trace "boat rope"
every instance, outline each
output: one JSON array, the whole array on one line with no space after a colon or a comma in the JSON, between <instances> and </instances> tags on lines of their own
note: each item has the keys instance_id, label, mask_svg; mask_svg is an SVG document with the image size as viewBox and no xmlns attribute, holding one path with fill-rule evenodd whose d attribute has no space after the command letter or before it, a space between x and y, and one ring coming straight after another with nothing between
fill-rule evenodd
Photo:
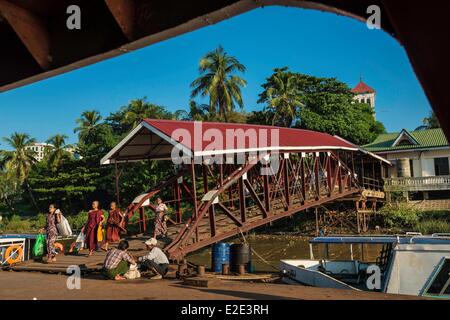
<instances>
[{"instance_id":1,"label":"boat rope","mask_svg":"<svg viewBox=\"0 0 450 320\"><path fill-rule=\"evenodd\" d=\"M276 267L271 264L255 251L252 246L250 246L247 240L240 227L238 227L239 232L243 240L244 244L249 245L249 246L251 250L262 262L266 264L272 268L277 271L280 271L279 268Z\"/></svg>"}]
</instances>

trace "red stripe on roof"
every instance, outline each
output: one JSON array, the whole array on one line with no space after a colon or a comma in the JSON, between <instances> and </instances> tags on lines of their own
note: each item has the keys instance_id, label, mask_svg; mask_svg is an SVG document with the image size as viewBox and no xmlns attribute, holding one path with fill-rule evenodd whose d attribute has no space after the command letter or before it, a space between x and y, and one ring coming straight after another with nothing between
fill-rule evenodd
<instances>
[{"instance_id":1,"label":"red stripe on roof","mask_svg":"<svg viewBox=\"0 0 450 320\"><path fill-rule=\"evenodd\" d=\"M297 147L305 150L309 147L316 148L323 147L324 150L326 147L339 148L348 148L355 149L354 145L325 133L308 130L258 125L210 122L197 122L197 126L198 134L195 133L194 121L184 121L152 119L145 119L144 121L164 134L169 137L174 137L173 134L177 129L183 129L187 131L191 138L191 146L186 143L176 140L195 152L204 151L207 146L212 143L204 136L205 132L214 135L213 129L218 130L221 134L223 138L222 144L226 150L235 149L226 147L226 142L227 132L238 132L240 137L243 133L235 130L241 129L245 135L254 132L258 136L264 135L265 131L267 134L267 140L258 138L256 142L251 143L249 138L245 138L245 149L254 148L263 148L268 146L281 147ZM279 137L279 144L272 143L271 134L277 132L271 130L277 130ZM235 138L235 147L237 143ZM201 124L201 131L199 130Z\"/></svg>"}]
</instances>

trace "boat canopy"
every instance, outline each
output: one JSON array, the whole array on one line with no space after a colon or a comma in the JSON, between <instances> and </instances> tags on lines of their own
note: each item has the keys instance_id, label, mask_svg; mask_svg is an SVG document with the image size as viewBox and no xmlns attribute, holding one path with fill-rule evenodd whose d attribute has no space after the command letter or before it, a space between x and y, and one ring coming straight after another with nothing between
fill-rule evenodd
<instances>
[{"instance_id":1,"label":"boat canopy","mask_svg":"<svg viewBox=\"0 0 450 320\"><path fill-rule=\"evenodd\" d=\"M429 236L362 236L353 236L331 237L315 237L308 242L311 244L397 244L395 243L404 244L450 244L450 235L442 235L436 234Z\"/></svg>"}]
</instances>

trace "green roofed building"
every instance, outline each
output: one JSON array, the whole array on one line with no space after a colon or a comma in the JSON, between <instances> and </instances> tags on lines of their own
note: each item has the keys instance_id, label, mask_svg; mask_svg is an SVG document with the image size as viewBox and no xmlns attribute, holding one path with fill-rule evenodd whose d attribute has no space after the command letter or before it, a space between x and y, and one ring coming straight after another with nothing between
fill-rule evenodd
<instances>
[{"instance_id":1,"label":"green roofed building","mask_svg":"<svg viewBox=\"0 0 450 320\"><path fill-rule=\"evenodd\" d=\"M405 196L409 196L410 192L414 192L423 195L423 199L428 199L430 196L434 198L450 197L450 174L449 170L450 156L450 146L442 130L439 128L435 129L430 129L410 131L404 129L400 132L383 134L377 137L375 141L362 147L391 161L392 165L388 170L388 176L385 180L385 185L384 189L386 193L400 191L404 192Z\"/></svg>"}]
</instances>

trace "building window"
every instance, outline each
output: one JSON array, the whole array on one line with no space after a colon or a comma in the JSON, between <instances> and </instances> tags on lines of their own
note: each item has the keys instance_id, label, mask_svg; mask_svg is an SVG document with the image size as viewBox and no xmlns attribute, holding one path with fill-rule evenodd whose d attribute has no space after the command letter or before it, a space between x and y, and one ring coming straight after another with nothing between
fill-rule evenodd
<instances>
[{"instance_id":1,"label":"building window","mask_svg":"<svg viewBox=\"0 0 450 320\"><path fill-rule=\"evenodd\" d=\"M443 157L445 158L434 158L435 174L437 176L449 175L449 161L447 157Z\"/></svg>"}]
</instances>

